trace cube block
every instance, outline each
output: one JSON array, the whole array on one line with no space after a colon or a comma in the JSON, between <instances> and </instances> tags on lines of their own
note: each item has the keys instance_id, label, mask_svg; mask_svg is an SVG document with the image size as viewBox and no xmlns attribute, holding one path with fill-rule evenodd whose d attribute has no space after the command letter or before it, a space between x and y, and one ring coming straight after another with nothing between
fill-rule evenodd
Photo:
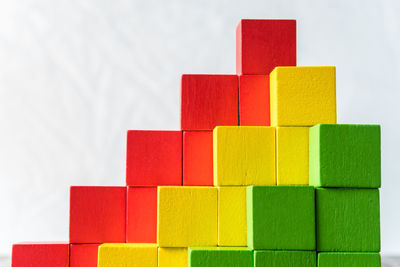
<instances>
[{"instance_id":1,"label":"cube block","mask_svg":"<svg viewBox=\"0 0 400 267\"><path fill-rule=\"evenodd\" d=\"M336 80L335 67L277 67L270 73L270 100L271 126L311 126L322 123L336 123Z\"/></svg>"},{"instance_id":2,"label":"cube block","mask_svg":"<svg viewBox=\"0 0 400 267\"><path fill-rule=\"evenodd\" d=\"M126 241L129 243L157 243L157 187L128 187L127 196L127 220Z\"/></svg>"},{"instance_id":3,"label":"cube block","mask_svg":"<svg viewBox=\"0 0 400 267\"><path fill-rule=\"evenodd\" d=\"M234 187L226 186L224 187L218 187L218 246L237 246L242 247L247 246L247 227L246 204L246 187L236 186Z\"/></svg>"},{"instance_id":4,"label":"cube block","mask_svg":"<svg viewBox=\"0 0 400 267\"><path fill-rule=\"evenodd\" d=\"M184 131L183 136L183 185L190 186L213 186L213 141L212 131Z\"/></svg>"},{"instance_id":5,"label":"cube block","mask_svg":"<svg viewBox=\"0 0 400 267\"><path fill-rule=\"evenodd\" d=\"M146 131L130 130L127 134L127 153L126 184L129 186L148 186L171 185L182 185L182 131Z\"/></svg>"},{"instance_id":6,"label":"cube block","mask_svg":"<svg viewBox=\"0 0 400 267\"><path fill-rule=\"evenodd\" d=\"M188 249L186 248L159 248L158 251L158 267L187 267L188 265Z\"/></svg>"},{"instance_id":7,"label":"cube block","mask_svg":"<svg viewBox=\"0 0 400 267\"><path fill-rule=\"evenodd\" d=\"M218 195L217 188L213 187L161 187L158 187L158 209L157 237L159 247L178 247L201 246L217 246L217 199Z\"/></svg>"},{"instance_id":8,"label":"cube block","mask_svg":"<svg viewBox=\"0 0 400 267\"><path fill-rule=\"evenodd\" d=\"M339 251L352 252L380 252L380 222L379 193L378 189L350 189L316 188L316 197L317 250L331 252Z\"/></svg>"},{"instance_id":9,"label":"cube block","mask_svg":"<svg viewBox=\"0 0 400 267\"><path fill-rule=\"evenodd\" d=\"M371 267L381 267L381 257L379 253L351 253L345 252L331 253L318 253L318 266L323 267L338 267L336 266L345 267L352 267L356 266Z\"/></svg>"},{"instance_id":10,"label":"cube block","mask_svg":"<svg viewBox=\"0 0 400 267\"><path fill-rule=\"evenodd\" d=\"M214 185L218 186L233 185L276 185L275 164L275 127L266 127L238 126L236 127L215 127L213 134Z\"/></svg>"},{"instance_id":11,"label":"cube block","mask_svg":"<svg viewBox=\"0 0 400 267\"><path fill-rule=\"evenodd\" d=\"M317 267L316 255L316 251L277 251L259 250L255 250L254 253L254 267L274 266L275 267L288 267L286 266L295 267Z\"/></svg>"},{"instance_id":12,"label":"cube block","mask_svg":"<svg viewBox=\"0 0 400 267\"><path fill-rule=\"evenodd\" d=\"M238 79L236 75L182 75L181 88L181 130L213 130L218 125L238 125Z\"/></svg>"},{"instance_id":13,"label":"cube block","mask_svg":"<svg viewBox=\"0 0 400 267\"><path fill-rule=\"evenodd\" d=\"M247 267L253 267L253 258L252 251L248 249L241 247L190 247L189 250L189 267L230 267L234 266Z\"/></svg>"},{"instance_id":14,"label":"cube block","mask_svg":"<svg viewBox=\"0 0 400 267\"><path fill-rule=\"evenodd\" d=\"M241 126L270 126L270 114L269 79L269 75L240 75L239 78L239 117Z\"/></svg>"},{"instance_id":15,"label":"cube block","mask_svg":"<svg viewBox=\"0 0 400 267\"><path fill-rule=\"evenodd\" d=\"M310 128L310 184L319 187L343 187L366 188L379 188L381 184L381 156L380 125L340 125L334 124L330 125L322 124Z\"/></svg>"},{"instance_id":16,"label":"cube block","mask_svg":"<svg viewBox=\"0 0 400 267\"><path fill-rule=\"evenodd\" d=\"M71 244L70 247L70 267L97 267L98 261L98 248L101 244Z\"/></svg>"},{"instance_id":17,"label":"cube block","mask_svg":"<svg viewBox=\"0 0 400 267\"><path fill-rule=\"evenodd\" d=\"M157 267L157 244L122 244L114 243L112 244L102 244L99 249L98 267L144 267L142 266L151 267Z\"/></svg>"},{"instance_id":18,"label":"cube block","mask_svg":"<svg viewBox=\"0 0 400 267\"><path fill-rule=\"evenodd\" d=\"M12 248L12 267L56 267L69 267L69 243L24 243L14 244Z\"/></svg>"},{"instance_id":19,"label":"cube block","mask_svg":"<svg viewBox=\"0 0 400 267\"><path fill-rule=\"evenodd\" d=\"M236 66L237 74L262 74L267 75L277 66L296 66L296 20L260 20L242 19L236 30Z\"/></svg>"},{"instance_id":20,"label":"cube block","mask_svg":"<svg viewBox=\"0 0 400 267\"><path fill-rule=\"evenodd\" d=\"M277 127L276 137L277 169L277 185L309 185L309 127Z\"/></svg>"},{"instance_id":21,"label":"cube block","mask_svg":"<svg viewBox=\"0 0 400 267\"><path fill-rule=\"evenodd\" d=\"M70 227L69 229L70 243L92 243L115 242L125 242L126 222L126 187L80 186L71 186L70 191Z\"/></svg>"},{"instance_id":22,"label":"cube block","mask_svg":"<svg viewBox=\"0 0 400 267\"><path fill-rule=\"evenodd\" d=\"M249 186L247 189L247 238L248 247L252 249L285 250L315 250L315 203L314 188L309 186Z\"/></svg>"}]
</instances>

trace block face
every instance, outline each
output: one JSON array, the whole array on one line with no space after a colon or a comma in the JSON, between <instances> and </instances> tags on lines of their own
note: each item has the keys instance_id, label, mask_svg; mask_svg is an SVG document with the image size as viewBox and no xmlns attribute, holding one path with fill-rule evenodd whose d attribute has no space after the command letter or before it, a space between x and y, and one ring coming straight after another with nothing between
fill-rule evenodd
<instances>
[{"instance_id":1,"label":"block face","mask_svg":"<svg viewBox=\"0 0 400 267\"><path fill-rule=\"evenodd\" d=\"M127 157L126 182L128 186L147 186L170 185L182 185L182 131L146 131L130 130L127 134Z\"/></svg>"},{"instance_id":2,"label":"block face","mask_svg":"<svg viewBox=\"0 0 400 267\"><path fill-rule=\"evenodd\" d=\"M236 75L182 75L181 86L181 130L213 130L218 125L224 126L227 125L238 125L238 79Z\"/></svg>"},{"instance_id":3,"label":"block face","mask_svg":"<svg viewBox=\"0 0 400 267\"><path fill-rule=\"evenodd\" d=\"M157 243L157 187L128 187L127 196L127 226L126 239L127 243Z\"/></svg>"},{"instance_id":4,"label":"block face","mask_svg":"<svg viewBox=\"0 0 400 267\"><path fill-rule=\"evenodd\" d=\"M323 267L338 267L336 266L345 267L361 266L366 267L381 267L381 257L379 253L343 253L337 252L339 253L318 253L318 266Z\"/></svg>"},{"instance_id":5,"label":"block face","mask_svg":"<svg viewBox=\"0 0 400 267\"><path fill-rule=\"evenodd\" d=\"M380 223L379 200L379 193L378 189L334 189L316 188L316 202L317 250L331 252L337 251L356 252L380 252Z\"/></svg>"},{"instance_id":6,"label":"block face","mask_svg":"<svg viewBox=\"0 0 400 267\"><path fill-rule=\"evenodd\" d=\"M275 127L264 127L238 126L236 127L216 127L213 132L214 186L237 185L276 185L275 162Z\"/></svg>"},{"instance_id":7,"label":"block face","mask_svg":"<svg viewBox=\"0 0 400 267\"><path fill-rule=\"evenodd\" d=\"M187 267L188 265L188 248L159 248L158 251L158 267Z\"/></svg>"},{"instance_id":8,"label":"block face","mask_svg":"<svg viewBox=\"0 0 400 267\"><path fill-rule=\"evenodd\" d=\"M310 128L310 184L319 187L344 187L367 188L379 188L381 185L381 152L380 129L380 125L330 125L322 124Z\"/></svg>"},{"instance_id":9,"label":"block face","mask_svg":"<svg viewBox=\"0 0 400 267\"><path fill-rule=\"evenodd\" d=\"M317 259L315 251L277 251L259 250L255 250L254 253L254 267L274 266L275 267L285 267L289 266L294 267L317 267Z\"/></svg>"},{"instance_id":10,"label":"block face","mask_svg":"<svg viewBox=\"0 0 400 267\"><path fill-rule=\"evenodd\" d=\"M315 250L315 212L314 191L313 187L305 186L251 186L247 188L247 239L248 247L252 249L285 250Z\"/></svg>"},{"instance_id":11,"label":"block face","mask_svg":"<svg viewBox=\"0 0 400 267\"><path fill-rule=\"evenodd\" d=\"M70 189L70 227L69 229L70 243L92 243L115 242L125 242L126 222L126 187L108 187L72 186Z\"/></svg>"},{"instance_id":12,"label":"block face","mask_svg":"<svg viewBox=\"0 0 400 267\"><path fill-rule=\"evenodd\" d=\"M18 244L14 244L12 248L12 267L35 267L39 266L44 267L69 267L69 243L20 243Z\"/></svg>"},{"instance_id":13,"label":"block face","mask_svg":"<svg viewBox=\"0 0 400 267\"><path fill-rule=\"evenodd\" d=\"M296 66L296 20L258 20L242 19L236 30L236 66L237 74L268 74L277 66Z\"/></svg>"},{"instance_id":14,"label":"block face","mask_svg":"<svg viewBox=\"0 0 400 267\"><path fill-rule=\"evenodd\" d=\"M271 126L311 126L322 123L336 123L336 74L335 67L277 67L270 75L270 90Z\"/></svg>"},{"instance_id":15,"label":"block face","mask_svg":"<svg viewBox=\"0 0 400 267\"><path fill-rule=\"evenodd\" d=\"M189 250L189 267L205 267L203 266L211 267L230 267L234 266L247 267L253 267L253 252L250 250L245 248L235 247L227 248L229 247L190 247Z\"/></svg>"},{"instance_id":16,"label":"block face","mask_svg":"<svg viewBox=\"0 0 400 267\"><path fill-rule=\"evenodd\" d=\"M185 131L183 134L183 185L190 186L213 186L213 141L212 131Z\"/></svg>"},{"instance_id":17,"label":"block face","mask_svg":"<svg viewBox=\"0 0 400 267\"><path fill-rule=\"evenodd\" d=\"M70 247L70 267L97 267L98 259L98 248L101 244L71 244Z\"/></svg>"},{"instance_id":18,"label":"block face","mask_svg":"<svg viewBox=\"0 0 400 267\"><path fill-rule=\"evenodd\" d=\"M218 246L236 246L243 247L247 246L247 226L246 203L246 187L234 186L236 187L218 187Z\"/></svg>"},{"instance_id":19,"label":"block face","mask_svg":"<svg viewBox=\"0 0 400 267\"><path fill-rule=\"evenodd\" d=\"M277 127L276 138L277 142L276 146L277 160L277 185L309 185L309 127Z\"/></svg>"},{"instance_id":20,"label":"block face","mask_svg":"<svg viewBox=\"0 0 400 267\"><path fill-rule=\"evenodd\" d=\"M158 210L157 237L159 247L178 247L201 246L217 246L217 199L218 195L217 188L211 187L158 187Z\"/></svg>"},{"instance_id":21,"label":"block face","mask_svg":"<svg viewBox=\"0 0 400 267\"><path fill-rule=\"evenodd\" d=\"M157 267L157 244L122 244L114 243L112 244L104 244L99 247L98 267L144 267L142 266L151 267Z\"/></svg>"},{"instance_id":22,"label":"block face","mask_svg":"<svg viewBox=\"0 0 400 267\"><path fill-rule=\"evenodd\" d=\"M245 126L270 126L270 111L269 82L269 75L240 75L239 78L239 111L240 125Z\"/></svg>"}]
</instances>

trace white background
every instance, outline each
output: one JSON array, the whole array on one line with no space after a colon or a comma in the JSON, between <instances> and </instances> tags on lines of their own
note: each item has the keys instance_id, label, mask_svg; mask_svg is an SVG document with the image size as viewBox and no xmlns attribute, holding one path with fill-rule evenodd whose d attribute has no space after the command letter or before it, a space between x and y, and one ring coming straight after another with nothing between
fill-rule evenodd
<instances>
[{"instance_id":1,"label":"white background","mask_svg":"<svg viewBox=\"0 0 400 267\"><path fill-rule=\"evenodd\" d=\"M343 123L378 123L382 125L382 161L383 187L381 191L382 237L382 249L385 254L400 253L400 155L400 128L399 124L400 102L400 2L396 0L366 1L337 0L328 2L319 0L205 1L195 1L69 0L2 0L0 4L0 254L9 254L13 242L37 240L68 240L68 194L70 185L124 185L125 133L127 129L179 129L179 78L181 73L235 73L235 28L240 18L294 18L298 20L298 65L337 65L337 79L338 122Z\"/></svg>"}]
</instances>

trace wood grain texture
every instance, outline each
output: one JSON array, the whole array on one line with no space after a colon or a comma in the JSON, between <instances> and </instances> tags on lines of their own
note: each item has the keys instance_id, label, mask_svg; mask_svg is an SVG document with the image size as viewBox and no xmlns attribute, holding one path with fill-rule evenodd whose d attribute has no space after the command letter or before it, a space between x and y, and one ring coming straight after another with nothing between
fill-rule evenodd
<instances>
[{"instance_id":1,"label":"wood grain texture","mask_svg":"<svg viewBox=\"0 0 400 267\"><path fill-rule=\"evenodd\" d=\"M12 248L12 262L11 266L14 267L69 267L69 244L60 242L48 243L42 242L44 243L24 243L14 244Z\"/></svg>"},{"instance_id":2,"label":"wood grain texture","mask_svg":"<svg viewBox=\"0 0 400 267\"><path fill-rule=\"evenodd\" d=\"M224 126L227 125L238 125L238 79L236 75L182 75L181 86L181 130L212 130L218 125Z\"/></svg>"},{"instance_id":3,"label":"wood grain texture","mask_svg":"<svg viewBox=\"0 0 400 267\"><path fill-rule=\"evenodd\" d=\"M70 267L97 267L98 261L98 248L100 244L71 244L70 247Z\"/></svg>"},{"instance_id":4,"label":"wood grain texture","mask_svg":"<svg viewBox=\"0 0 400 267\"><path fill-rule=\"evenodd\" d=\"M190 247L189 250L189 267L248 267L253 267L253 251L242 247L196 247Z\"/></svg>"},{"instance_id":5,"label":"wood grain texture","mask_svg":"<svg viewBox=\"0 0 400 267\"><path fill-rule=\"evenodd\" d=\"M236 29L236 68L237 74L256 74L267 75L277 66L296 66L296 20L260 20L242 19Z\"/></svg>"},{"instance_id":6,"label":"wood grain texture","mask_svg":"<svg viewBox=\"0 0 400 267\"><path fill-rule=\"evenodd\" d=\"M159 248L158 251L158 267L187 267L188 265L188 248Z\"/></svg>"},{"instance_id":7,"label":"wood grain texture","mask_svg":"<svg viewBox=\"0 0 400 267\"><path fill-rule=\"evenodd\" d=\"M309 186L249 186L247 189L247 243L249 248L254 249L283 250L315 250L315 217L314 188Z\"/></svg>"},{"instance_id":8,"label":"wood grain texture","mask_svg":"<svg viewBox=\"0 0 400 267\"><path fill-rule=\"evenodd\" d=\"M270 108L269 85L270 87L269 79L269 75L240 75L239 78L239 124L242 126L270 126Z\"/></svg>"},{"instance_id":9,"label":"wood grain texture","mask_svg":"<svg viewBox=\"0 0 400 267\"><path fill-rule=\"evenodd\" d=\"M331 252L339 251L352 252L380 252L380 222L379 193L378 189L334 189L316 188L316 215L317 229L317 250Z\"/></svg>"},{"instance_id":10,"label":"wood grain texture","mask_svg":"<svg viewBox=\"0 0 400 267\"><path fill-rule=\"evenodd\" d=\"M336 71L335 67L277 67L270 73L270 90L271 126L311 126L322 123L336 123Z\"/></svg>"},{"instance_id":11,"label":"wood grain texture","mask_svg":"<svg viewBox=\"0 0 400 267\"><path fill-rule=\"evenodd\" d=\"M317 267L317 259L315 251L277 251L259 250L255 250L254 253L254 267L263 267L267 266L280 267Z\"/></svg>"},{"instance_id":12,"label":"wood grain texture","mask_svg":"<svg viewBox=\"0 0 400 267\"><path fill-rule=\"evenodd\" d=\"M340 125L334 124L330 125L322 124L310 128L310 157L309 161L310 171L310 184L319 187L343 187L366 188L379 188L381 185L381 150L380 129L380 125Z\"/></svg>"},{"instance_id":13,"label":"wood grain texture","mask_svg":"<svg viewBox=\"0 0 400 267\"><path fill-rule=\"evenodd\" d=\"M149 131L131 130L127 132L126 184L129 186L148 186L171 185L182 185L182 131Z\"/></svg>"},{"instance_id":14,"label":"wood grain texture","mask_svg":"<svg viewBox=\"0 0 400 267\"><path fill-rule=\"evenodd\" d=\"M69 229L70 243L94 243L117 242L125 242L126 220L126 187L85 186L72 186L70 189L70 227Z\"/></svg>"},{"instance_id":15,"label":"wood grain texture","mask_svg":"<svg viewBox=\"0 0 400 267\"><path fill-rule=\"evenodd\" d=\"M379 253L355 253L341 252L337 253L318 253L318 267L352 267L356 266L371 267L381 267L381 257Z\"/></svg>"},{"instance_id":16,"label":"wood grain texture","mask_svg":"<svg viewBox=\"0 0 400 267\"><path fill-rule=\"evenodd\" d=\"M157 244L122 244L114 243L112 244L102 244L99 248L98 267L157 267Z\"/></svg>"},{"instance_id":17,"label":"wood grain texture","mask_svg":"<svg viewBox=\"0 0 400 267\"><path fill-rule=\"evenodd\" d=\"M218 192L216 187L193 187L166 187L160 186L158 189L158 203L157 216L158 220L157 227L157 238L159 247L178 247L201 246L217 246L217 204Z\"/></svg>"},{"instance_id":18,"label":"wood grain texture","mask_svg":"<svg viewBox=\"0 0 400 267\"><path fill-rule=\"evenodd\" d=\"M276 185L275 162L275 127L247 126L225 127L216 127L213 132L213 150L214 186L239 185Z\"/></svg>"}]
</instances>

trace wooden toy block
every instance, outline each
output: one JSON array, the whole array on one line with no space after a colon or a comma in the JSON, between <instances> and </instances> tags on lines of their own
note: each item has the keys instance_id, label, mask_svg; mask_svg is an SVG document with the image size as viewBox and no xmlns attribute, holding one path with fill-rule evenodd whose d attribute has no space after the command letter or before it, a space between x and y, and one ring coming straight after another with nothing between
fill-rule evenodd
<instances>
[{"instance_id":1,"label":"wooden toy block","mask_svg":"<svg viewBox=\"0 0 400 267\"><path fill-rule=\"evenodd\" d=\"M378 189L334 189L316 188L316 209L317 251L328 252L342 251L351 252L380 252L380 223L379 200L379 193Z\"/></svg>"},{"instance_id":2,"label":"wooden toy block","mask_svg":"<svg viewBox=\"0 0 400 267\"><path fill-rule=\"evenodd\" d=\"M183 185L190 186L213 186L213 140L212 131L185 131L183 134Z\"/></svg>"},{"instance_id":3,"label":"wooden toy block","mask_svg":"<svg viewBox=\"0 0 400 267\"><path fill-rule=\"evenodd\" d=\"M247 246L247 225L246 202L246 187L237 186L233 187L228 186L226 187L218 187L218 246L236 246L243 247Z\"/></svg>"},{"instance_id":4,"label":"wooden toy block","mask_svg":"<svg viewBox=\"0 0 400 267\"><path fill-rule=\"evenodd\" d=\"M296 20L260 20L242 19L236 29L236 66L237 74L268 74L277 66L296 66Z\"/></svg>"},{"instance_id":5,"label":"wooden toy block","mask_svg":"<svg viewBox=\"0 0 400 267\"><path fill-rule=\"evenodd\" d=\"M71 244L70 247L70 267L97 267L98 259L98 248L101 244Z\"/></svg>"},{"instance_id":6,"label":"wooden toy block","mask_svg":"<svg viewBox=\"0 0 400 267\"><path fill-rule=\"evenodd\" d=\"M336 78L335 67L277 67L270 73L270 102L271 126L310 126L322 123L336 123Z\"/></svg>"},{"instance_id":7,"label":"wooden toy block","mask_svg":"<svg viewBox=\"0 0 400 267\"><path fill-rule=\"evenodd\" d=\"M158 187L158 202L157 215L158 219L157 228L157 238L159 247L178 247L201 246L217 246L217 202L218 192L216 187L161 187Z\"/></svg>"},{"instance_id":8,"label":"wooden toy block","mask_svg":"<svg viewBox=\"0 0 400 267\"><path fill-rule=\"evenodd\" d=\"M127 196L127 226L126 239L127 243L157 243L157 187L128 187Z\"/></svg>"},{"instance_id":9,"label":"wooden toy block","mask_svg":"<svg viewBox=\"0 0 400 267\"><path fill-rule=\"evenodd\" d=\"M356 266L371 267L381 267L381 257L379 253L346 253L341 252L337 253L331 253L328 252L324 253L318 253L318 266L323 267L352 267Z\"/></svg>"},{"instance_id":10,"label":"wooden toy block","mask_svg":"<svg viewBox=\"0 0 400 267\"><path fill-rule=\"evenodd\" d=\"M70 243L92 243L115 242L125 242L126 222L126 187L78 186L71 186L70 191L70 225L69 229Z\"/></svg>"},{"instance_id":11,"label":"wooden toy block","mask_svg":"<svg viewBox=\"0 0 400 267\"><path fill-rule=\"evenodd\" d=\"M12 261L11 266L14 267L69 267L69 243L57 243L59 242L51 243L46 243L22 243L14 244L12 248Z\"/></svg>"},{"instance_id":12,"label":"wooden toy block","mask_svg":"<svg viewBox=\"0 0 400 267\"><path fill-rule=\"evenodd\" d=\"M277 185L309 185L309 127L277 127L276 136L277 136L276 143L277 141L276 148L277 158L276 162L277 166Z\"/></svg>"},{"instance_id":13,"label":"wooden toy block","mask_svg":"<svg viewBox=\"0 0 400 267\"><path fill-rule=\"evenodd\" d=\"M254 253L254 267L274 266L275 267L286 267L288 266L293 267L317 267L316 257L317 258L315 251L277 251L259 250L255 250Z\"/></svg>"},{"instance_id":14,"label":"wooden toy block","mask_svg":"<svg viewBox=\"0 0 400 267\"><path fill-rule=\"evenodd\" d=\"M239 113L240 125L245 126L270 126L270 108L269 85L270 87L269 79L269 75L240 75L239 78Z\"/></svg>"},{"instance_id":15,"label":"wooden toy block","mask_svg":"<svg viewBox=\"0 0 400 267\"><path fill-rule=\"evenodd\" d=\"M127 136L127 157L126 182L128 186L147 186L170 185L182 185L182 131L145 131L129 130Z\"/></svg>"},{"instance_id":16,"label":"wooden toy block","mask_svg":"<svg viewBox=\"0 0 400 267\"><path fill-rule=\"evenodd\" d=\"M315 250L315 203L314 188L309 186L251 186L247 188L247 243L249 248L254 249L283 250Z\"/></svg>"},{"instance_id":17,"label":"wooden toy block","mask_svg":"<svg viewBox=\"0 0 400 267\"><path fill-rule=\"evenodd\" d=\"M340 125L334 124L330 125L322 124L310 128L310 157L309 161L310 171L310 184L319 187L343 187L366 188L379 188L381 185L381 156L380 125Z\"/></svg>"},{"instance_id":18,"label":"wooden toy block","mask_svg":"<svg viewBox=\"0 0 400 267\"><path fill-rule=\"evenodd\" d=\"M241 247L189 247L189 267L230 267L234 266L247 267L253 267L253 252L247 248Z\"/></svg>"},{"instance_id":19,"label":"wooden toy block","mask_svg":"<svg viewBox=\"0 0 400 267\"><path fill-rule=\"evenodd\" d=\"M218 125L224 126L227 125L238 125L238 79L236 75L182 75L181 86L181 130L213 130Z\"/></svg>"},{"instance_id":20,"label":"wooden toy block","mask_svg":"<svg viewBox=\"0 0 400 267\"><path fill-rule=\"evenodd\" d=\"M112 244L104 244L99 247L98 267L157 267L157 244L122 244L114 243Z\"/></svg>"},{"instance_id":21,"label":"wooden toy block","mask_svg":"<svg viewBox=\"0 0 400 267\"><path fill-rule=\"evenodd\" d=\"M235 127L216 127L213 132L213 156L214 186L239 185L276 185L275 164L275 127L265 127L237 126Z\"/></svg>"},{"instance_id":22,"label":"wooden toy block","mask_svg":"<svg viewBox=\"0 0 400 267\"><path fill-rule=\"evenodd\" d=\"M188 249L186 248L159 248L158 251L158 267L187 267L188 265Z\"/></svg>"}]
</instances>

